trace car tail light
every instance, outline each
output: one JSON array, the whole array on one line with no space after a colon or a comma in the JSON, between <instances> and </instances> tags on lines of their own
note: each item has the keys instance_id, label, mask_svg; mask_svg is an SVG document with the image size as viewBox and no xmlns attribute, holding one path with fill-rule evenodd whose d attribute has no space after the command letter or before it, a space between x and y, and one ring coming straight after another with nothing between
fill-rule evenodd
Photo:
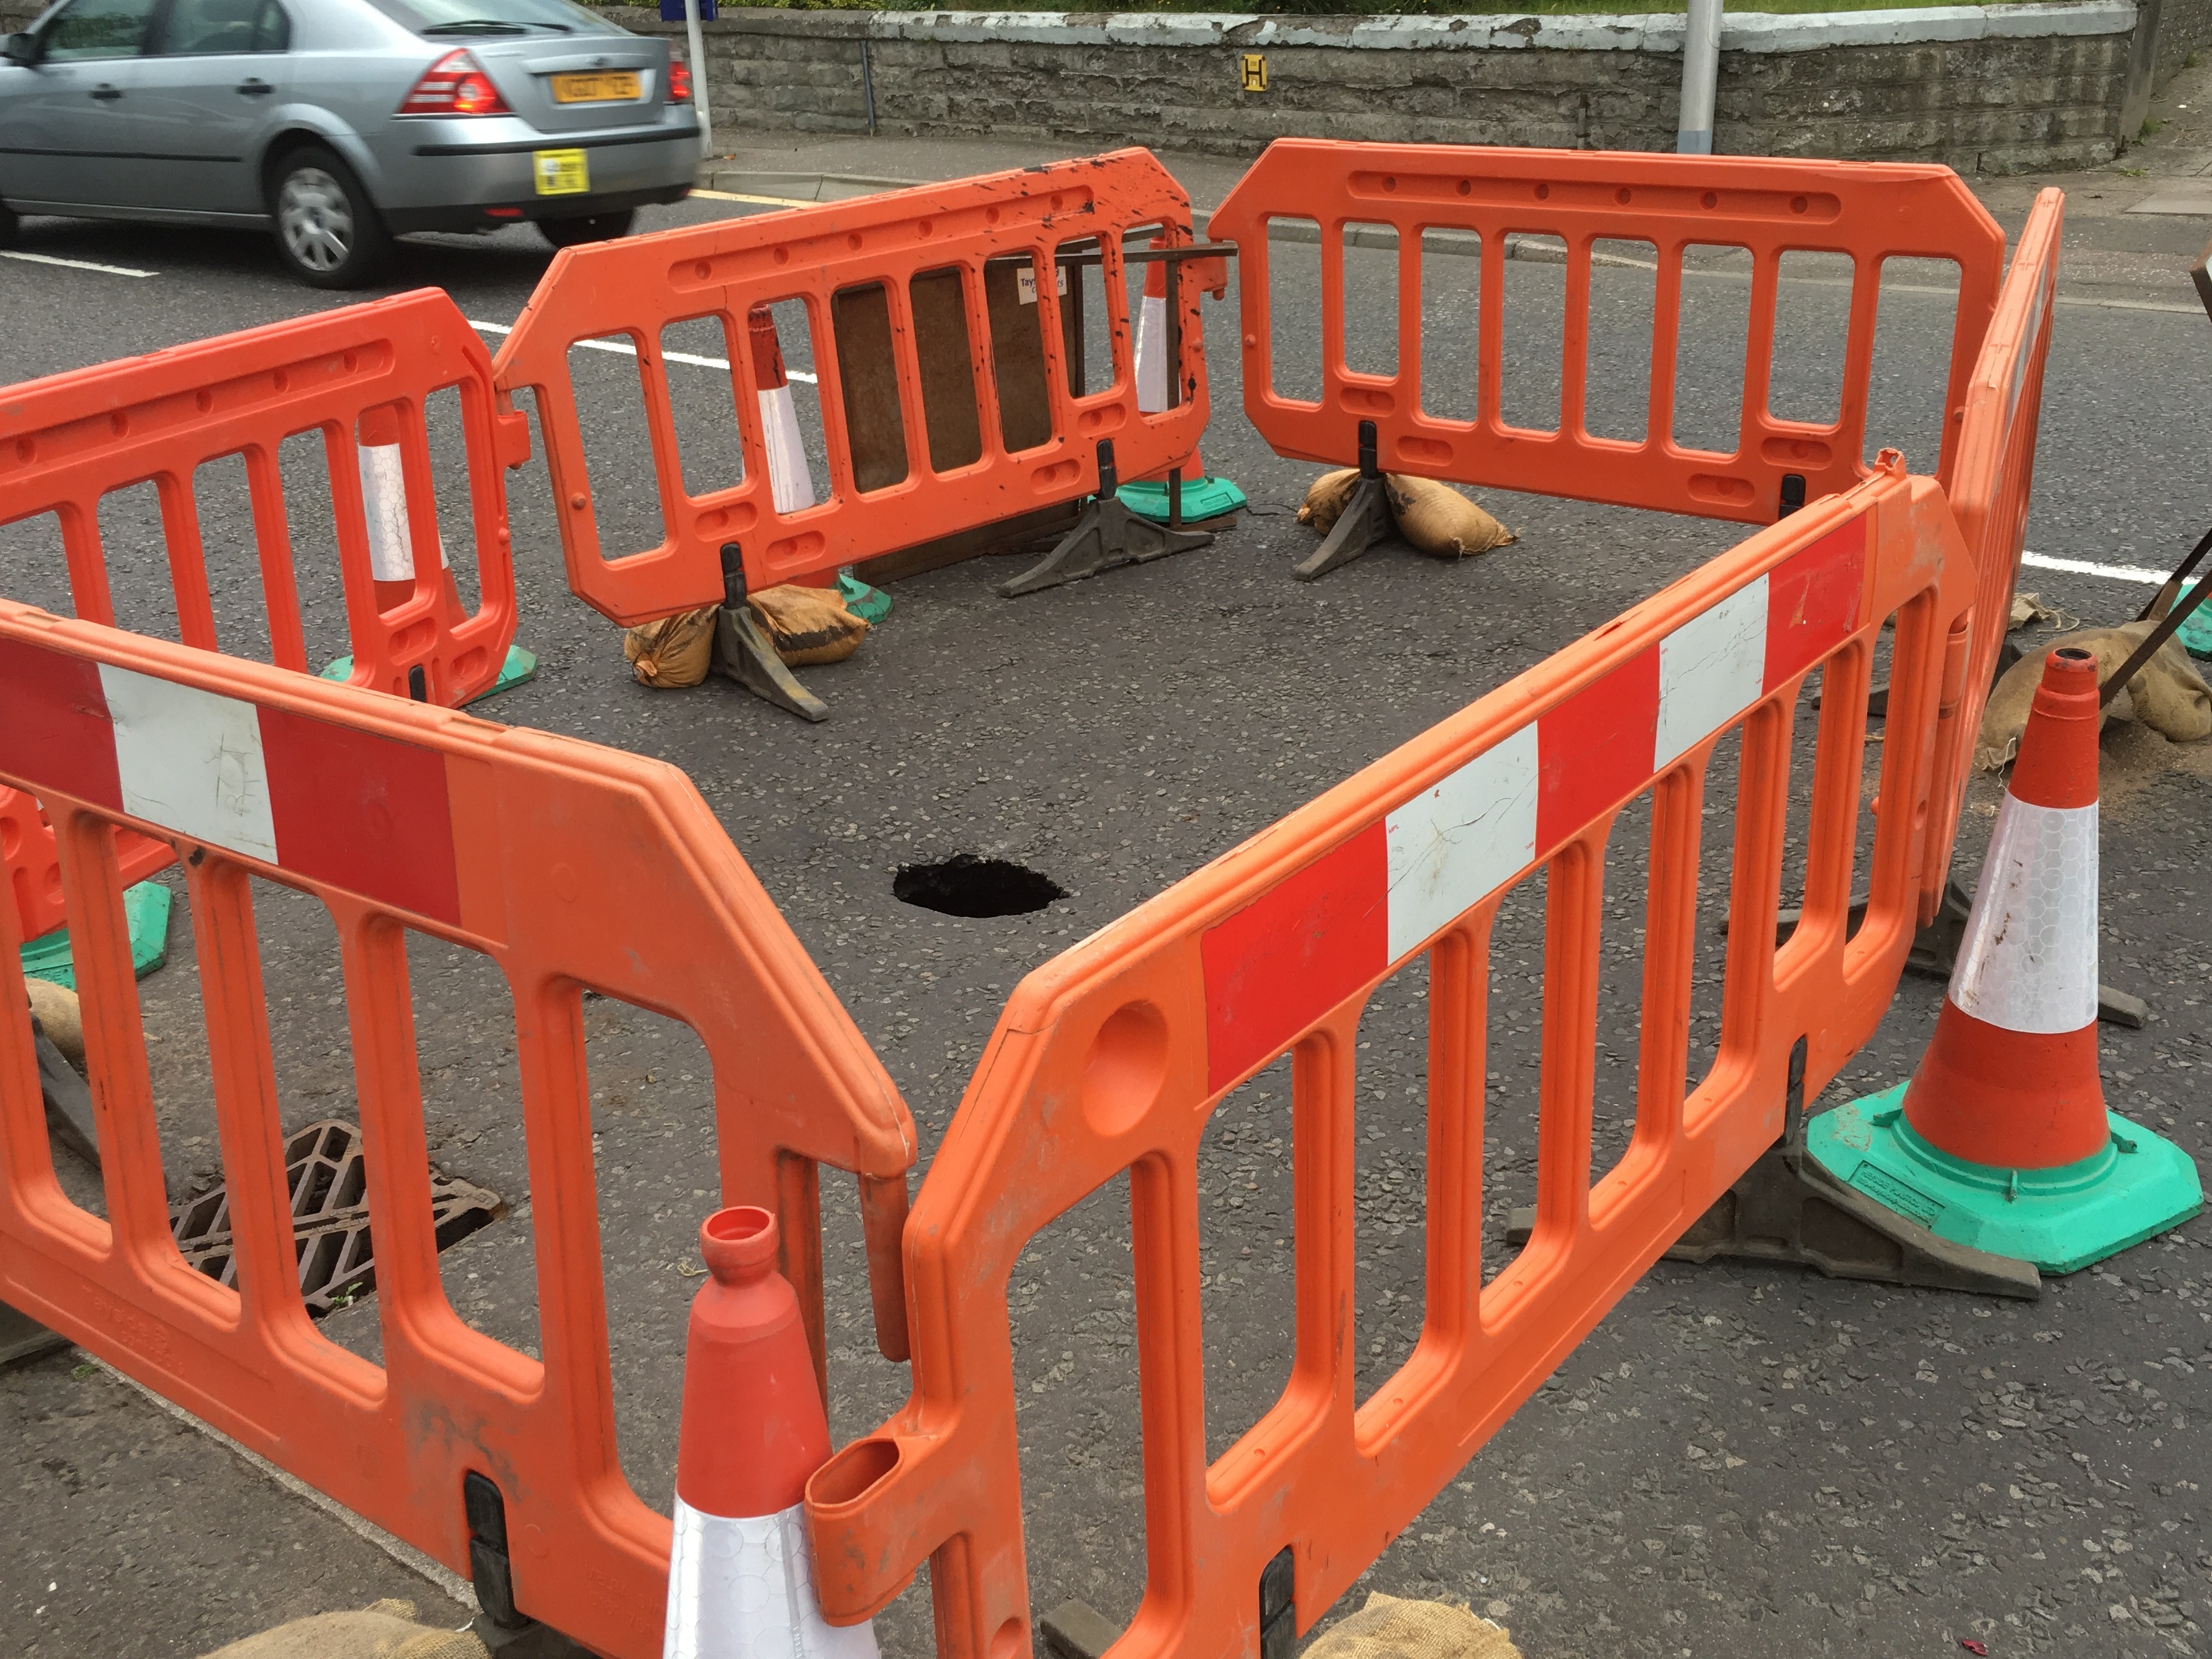
<instances>
[{"instance_id":1,"label":"car tail light","mask_svg":"<svg viewBox=\"0 0 2212 1659\"><path fill-rule=\"evenodd\" d=\"M404 99L398 112L402 115L499 115L511 112L493 83L467 50L454 50L439 59L427 70Z\"/></svg>"},{"instance_id":2,"label":"car tail light","mask_svg":"<svg viewBox=\"0 0 2212 1659\"><path fill-rule=\"evenodd\" d=\"M668 66L667 84L667 102L690 102L692 96L692 75L689 64L680 60L672 59Z\"/></svg>"}]
</instances>

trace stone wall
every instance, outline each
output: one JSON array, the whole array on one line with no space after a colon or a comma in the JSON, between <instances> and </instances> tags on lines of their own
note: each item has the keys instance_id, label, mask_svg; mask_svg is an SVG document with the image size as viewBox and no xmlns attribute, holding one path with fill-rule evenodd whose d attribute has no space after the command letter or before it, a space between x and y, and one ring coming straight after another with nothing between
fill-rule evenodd
<instances>
[{"instance_id":1,"label":"stone wall","mask_svg":"<svg viewBox=\"0 0 2212 1659\"><path fill-rule=\"evenodd\" d=\"M2212 0L2156 0L2155 82L2160 88L2184 66L2190 55L2212 46Z\"/></svg>"},{"instance_id":2,"label":"stone wall","mask_svg":"<svg viewBox=\"0 0 2212 1659\"><path fill-rule=\"evenodd\" d=\"M712 107L718 131L866 131L865 48L879 131L902 134L1052 138L1243 155L1280 135L1671 150L1676 128L1683 15L1275 18L1157 14L911 13L726 9L706 29ZM2117 154L2138 10L2131 0L1814 15L1729 14L1724 21L1715 143L1726 153L1937 161L1979 173L2096 164ZM605 15L639 32L683 33L642 8L602 7ZM1249 52L1266 55L1266 91L1241 91L1237 63ZM2161 0L2165 6L2212 9L2212 0Z\"/></svg>"}]
</instances>

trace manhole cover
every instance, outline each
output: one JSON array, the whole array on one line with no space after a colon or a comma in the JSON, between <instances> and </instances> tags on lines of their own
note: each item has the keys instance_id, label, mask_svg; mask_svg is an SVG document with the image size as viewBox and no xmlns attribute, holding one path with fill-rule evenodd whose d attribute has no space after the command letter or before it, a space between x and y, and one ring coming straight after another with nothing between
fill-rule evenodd
<instances>
[{"instance_id":1,"label":"manhole cover","mask_svg":"<svg viewBox=\"0 0 2212 1659\"><path fill-rule=\"evenodd\" d=\"M1041 909L1066 895L1058 884L1039 872L1006 860L963 854L937 863L902 866L892 882L894 896L904 902L939 913L960 917L983 918L1025 914Z\"/></svg>"},{"instance_id":2,"label":"manhole cover","mask_svg":"<svg viewBox=\"0 0 2212 1659\"><path fill-rule=\"evenodd\" d=\"M300 1288L307 1310L319 1316L373 1290L374 1279L366 1176L358 1127L343 1121L325 1120L304 1126L288 1137L285 1156ZM173 1237L187 1265L227 1285L234 1285L236 1267L226 1186L219 1186L179 1207L172 1215ZM492 1221L504 1208L497 1194L432 1170L429 1175L436 1244L441 1252Z\"/></svg>"}]
</instances>

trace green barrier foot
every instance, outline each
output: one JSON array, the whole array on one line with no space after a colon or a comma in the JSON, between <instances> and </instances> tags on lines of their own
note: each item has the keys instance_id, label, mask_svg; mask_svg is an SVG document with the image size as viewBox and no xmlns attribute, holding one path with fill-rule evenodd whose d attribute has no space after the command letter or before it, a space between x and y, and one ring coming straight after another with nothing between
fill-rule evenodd
<instances>
[{"instance_id":1,"label":"green barrier foot","mask_svg":"<svg viewBox=\"0 0 2212 1659\"><path fill-rule=\"evenodd\" d=\"M1807 1150L1835 1178L1946 1239L1982 1251L2030 1261L2046 1276L2065 1274L2104 1260L2194 1217L2203 1206L2202 1185L2192 1158L2172 1143L2110 1112L2111 1140L2098 1152L2075 1164L2043 1170L2012 1170L1972 1164L1941 1151L1915 1132L1901 1114L1905 1084L1812 1118L1807 1127Z\"/></svg>"},{"instance_id":2,"label":"green barrier foot","mask_svg":"<svg viewBox=\"0 0 2212 1659\"><path fill-rule=\"evenodd\" d=\"M130 934L134 975L142 978L165 964L172 894L167 886L148 880L125 890L124 906ZM22 970L26 976L43 979L74 990L76 977L67 930L59 929L21 947Z\"/></svg>"},{"instance_id":3,"label":"green barrier foot","mask_svg":"<svg viewBox=\"0 0 2212 1659\"><path fill-rule=\"evenodd\" d=\"M888 594L852 575L840 572L837 586L848 611L872 625L881 623L892 611L892 600Z\"/></svg>"},{"instance_id":4,"label":"green barrier foot","mask_svg":"<svg viewBox=\"0 0 2212 1659\"><path fill-rule=\"evenodd\" d=\"M536 654L520 647L510 647L499 674L492 685L469 701L472 703L508 690L534 678L539 663ZM321 671L319 678L343 683L349 678L353 664L353 658L349 654L334 659Z\"/></svg>"},{"instance_id":5,"label":"green barrier foot","mask_svg":"<svg viewBox=\"0 0 2212 1659\"><path fill-rule=\"evenodd\" d=\"M1186 523L1199 523L1240 510L1247 505L1247 498L1241 488L1224 477L1207 477L1184 480L1182 486L1182 517ZM1123 484L1117 492L1120 501L1134 514L1164 525L1170 519L1167 485L1164 481Z\"/></svg>"}]
</instances>

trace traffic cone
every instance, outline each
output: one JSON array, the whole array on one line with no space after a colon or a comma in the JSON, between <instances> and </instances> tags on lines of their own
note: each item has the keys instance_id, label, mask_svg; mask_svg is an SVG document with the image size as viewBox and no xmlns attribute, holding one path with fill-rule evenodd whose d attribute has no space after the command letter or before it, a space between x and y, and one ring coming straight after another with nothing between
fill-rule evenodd
<instances>
[{"instance_id":1,"label":"traffic cone","mask_svg":"<svg viewBox=\"0 0 2212 1659\"><path fill-rule=\"evenodd\" d=\"M1170 367L1167 349L1167 287L1165 262L1148 261L1139 311L1135 359L1135 380L1139 413L1158 413L1169 408ZM1182 465L1182 516L1186 520L1197 521L1224 515L1246 505L1245 494L1231 480L1206 475L1200 451L1195 447ZM1170 516L1164 471L1123 485L1118 493L1124 505L1137 514L1164 523Z\"/></svg>"},{"instance_id":2,"label":"traffic cone","mask_svg":"<svg viewBox=\"0 0 2212 1659\"><path fill-rule=\"evenodd\" d=\"M772 313L765 306L751 309L748 319L754 363L757 404L763 431L773 504L778 514L789 514L817 504L796 411Z\"/></svg>"},{"instance_id":3,"label":"traffic cone","mask_svg":"<svg viewBox=\"0 0 2212 1659\"><path fill-rule=\"evenodd\" d=\"M2047 657L1931 1044L1910 1082L1814 1118L1808 1128L1808 1150L1837 1178L1954 1243L2030 1261L2045 1274L2069 1273L2176 1225L2202 1208L2202 1188L2194 1162L2179 1147L2106 1109L2098 1058L2098 669L2091 653L2061 647Z\"/></svg>"},{"instance_id":4,"label":"traffic cone","mask_svg":"<svg viewBox=\"0 0 2212 1659\"><path fill-rule=\"evenodd\" d=\"M405 490L398 417L392 408L380 405L362 411L356 430L356 457L368 534L373 586L378 611L387 612L411 599L416 591L411 524ZM511 645L497 679L477 697L488 696L534 677L538 662L533 653ZM453 623L466 615L441 534L437 535L446 608ZM336 659L321 671L321 678L344 682L352 674L353 657L349 654Z\"/></svg>"},{"instance_id":5,"label":"traffic cone","mask_svg":"<svg viewBox=\"0 0 2212 1659\"><path fill-rule=\"evenodd\" d=\"M778 1231L772 1213L757 1206L735 1206L714 1212L701 1227L702 1254L711 1275L695 1297L688 1331L663 1659L877 1659L872 1625L834 1627L824 1621L814 1587L803 1498L805 1482L830 1455L830 1431L796 1294L775 1268Z\"/></svg>"},{"instance_id":6,"label":"traffic cone","mask_svg":"<svg viewBox=\"0 0 2212 1659\"><path fill-rule=\"evenodd\" d=\"M757 403L767 453L771 497L776 513L786 514L816 504L817 499L807 464L794 401L771 311L763 306L749 312L748 322L754 362ZM810 575L793 579L801 585L836 587L852 611L874 623L890 610L890 598L860 580L848 565L829 575Z\"/></svg>"}]
</instances>

